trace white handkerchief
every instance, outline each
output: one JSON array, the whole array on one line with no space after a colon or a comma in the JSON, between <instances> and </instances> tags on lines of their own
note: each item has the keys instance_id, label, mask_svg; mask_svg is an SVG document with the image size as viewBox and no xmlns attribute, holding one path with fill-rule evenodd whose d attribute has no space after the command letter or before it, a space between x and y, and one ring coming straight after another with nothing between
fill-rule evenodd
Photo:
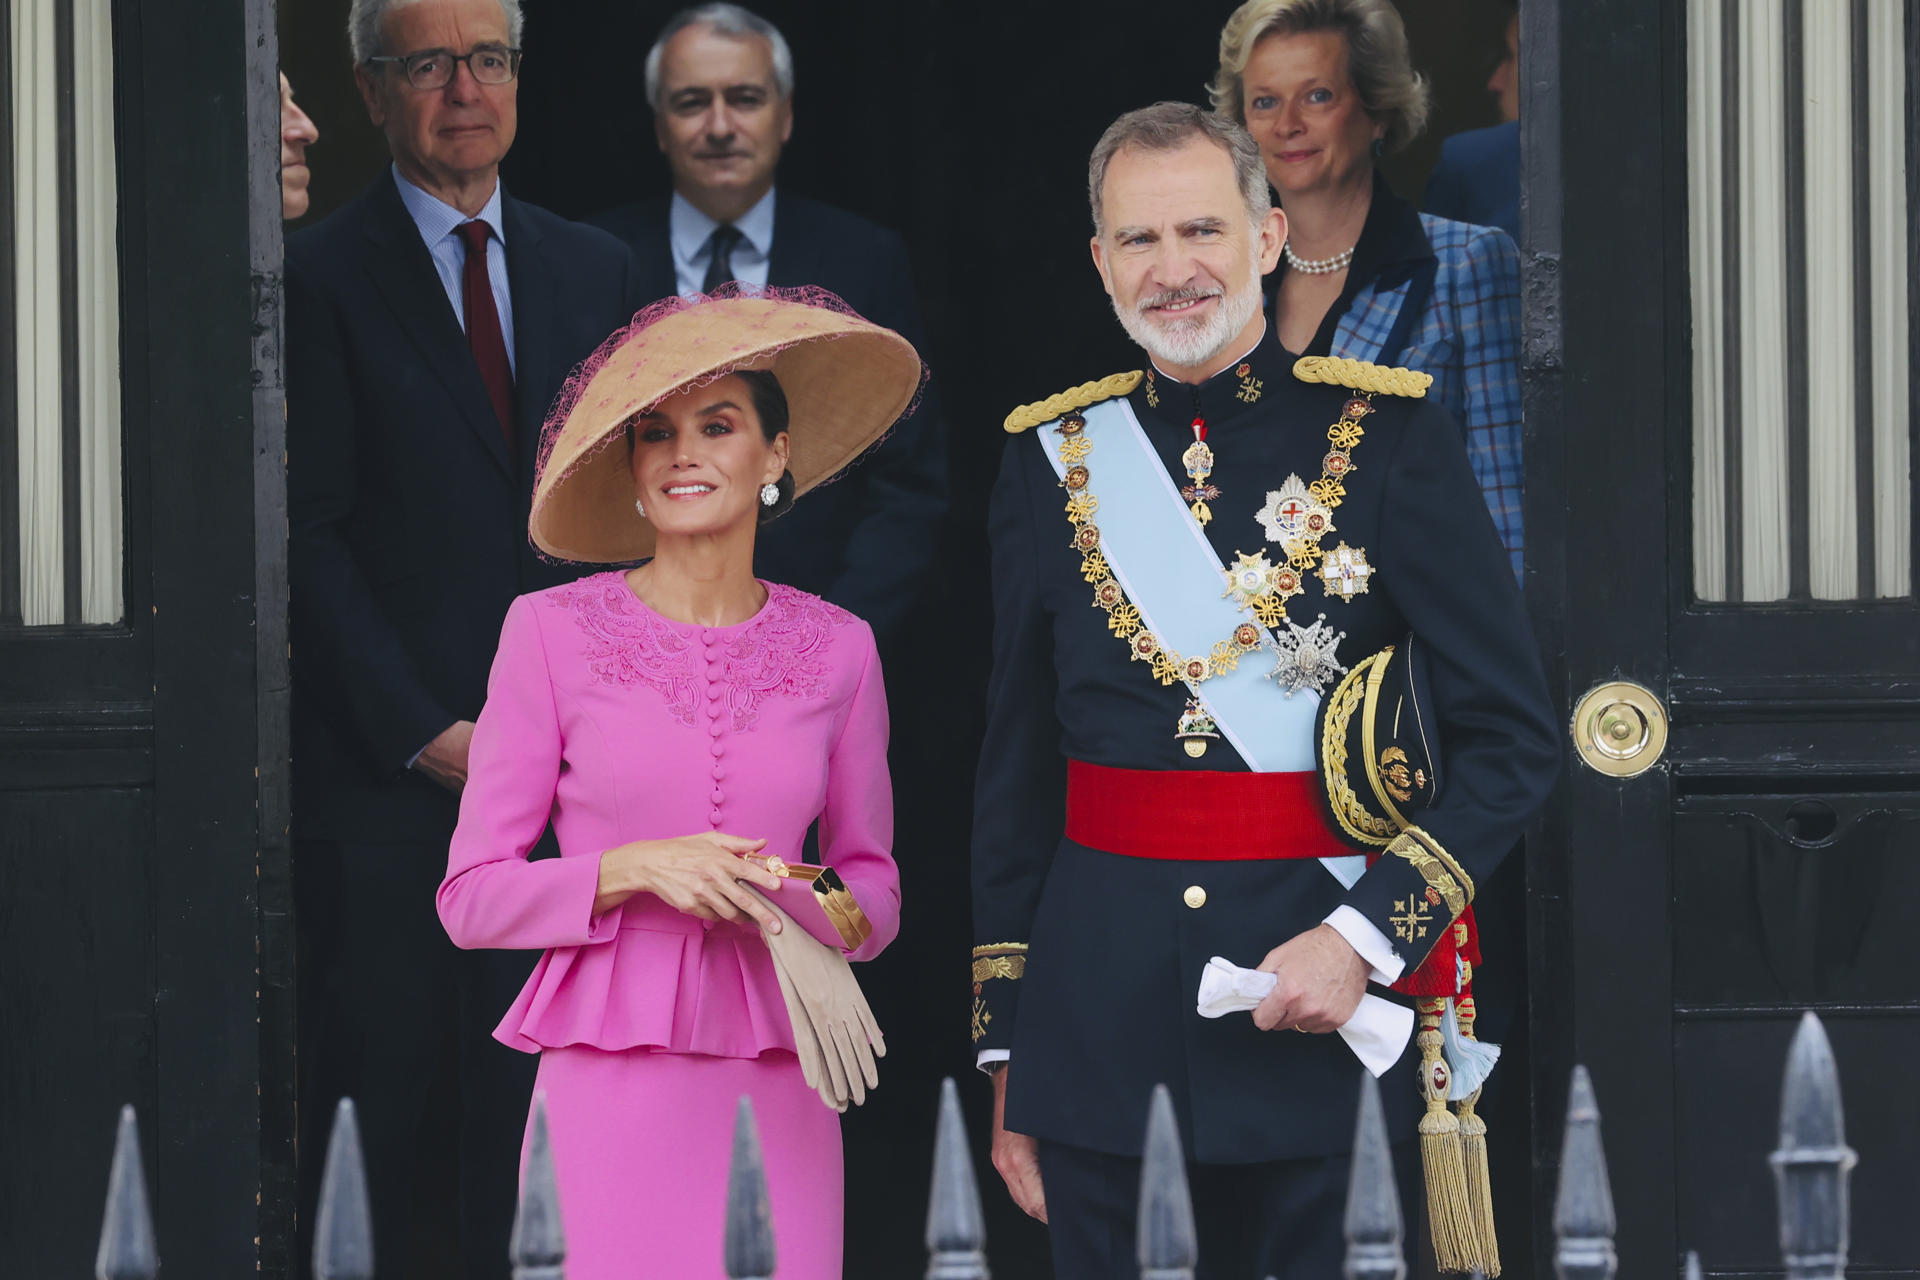
<instances>
[{"instance_id":1,"label":"white handkerchief","mask_svg":"<svg viewBox=\"0 0 1920 1280\"><path fill-rule=\"evenodd\" d=\"M1412 1035L1416 1018L1412 1009L1366 993L1350 1020L1337 1029L1340 1035L1370 1073L1377 1079L1399 1059ZM1242 968L1216 955L1203 972L1197 1000L1197 1012L1203 1017L1216 1018L1232 1012L1254 1010L1277 982L1274 974Z\"/></svg>"}]
</instances>

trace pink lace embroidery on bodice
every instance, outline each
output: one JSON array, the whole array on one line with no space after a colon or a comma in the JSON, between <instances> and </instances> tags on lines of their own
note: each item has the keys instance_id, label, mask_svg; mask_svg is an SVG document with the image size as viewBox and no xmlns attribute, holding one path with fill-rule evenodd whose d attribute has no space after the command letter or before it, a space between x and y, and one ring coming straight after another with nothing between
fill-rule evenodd
<instances>
[{"instance_id":1,"label":"pink lace embroidery on bodice","mask_svg":"<svg viewBox=\"0 0 1920 1280\"><path fill-rule=\"evenodd\" d=\"M719 684L736 733L754 728L762 701L769 696L812 698L827 696L830 687L827 657L834 630L852 621L852 615L814 596L780 584L770 584L767 606L749 623L729 632L718 648L719 657L709 668L696 627L682 627L659 618L633 595L619 571L590 576L560 590L557 600L572 613L585 635L589 669L603 685L646 685L658 691L669 710L684 724L694 726L710 678Z\"/></svg>"}]
</instances>

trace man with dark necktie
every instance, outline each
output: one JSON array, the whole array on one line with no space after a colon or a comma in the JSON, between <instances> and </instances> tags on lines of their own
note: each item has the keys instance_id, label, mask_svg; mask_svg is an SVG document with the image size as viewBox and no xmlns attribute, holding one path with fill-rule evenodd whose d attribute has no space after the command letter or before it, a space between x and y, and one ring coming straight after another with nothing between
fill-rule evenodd
<instances>
[{"instance_id":1,"label":"man with dark necktie","mask_svg":"<svg viewBox=\"0 0 1920 1280\"><path fill-rule=\"evenodd\" d=\"M302 1223L310 1232L327 1122L337 1096L352 1095L360 1108L382 1274L503 1278L534 1061L489 1039L532 961L509 952L457 953L438 924L434 903L466 773L466 756L502 622L513 598L571 575L536 558L525 532L541 419L569 370L630 316L636 300L630 254L615 239L518 201L502 189L497 170L514 137L521 17L519 0L355 0L348 23L357 81L373 122L384 131L394 163L354 202L287 242L289 564L293 627L296 898L303 938L300 1042Z\"/></svg>"},{"instance_id":2,"label":"man with dark necktie","mask_svg":"<svg viewBox=\"0 0 1920 1280\"><path fill-rule=\"evenodd\" d=\"M615 208L587 220L616 234L634 249L641 285L649 297L711 292L725 284L825 287L874 322L896 329L925 351L905 244L898 235L848 212L775 189L775 169L793 128L794 67L787 43L774 24L734 4L715 3L681 11L667 22L646 60L646 83L659 143L674 176L672 197ZM945 435L936 407L929 403L864 463L763 532L756 555L757 573L822 595L870 622L886 652L929 569L947 501Z\"/></svg>"}]
</instances>

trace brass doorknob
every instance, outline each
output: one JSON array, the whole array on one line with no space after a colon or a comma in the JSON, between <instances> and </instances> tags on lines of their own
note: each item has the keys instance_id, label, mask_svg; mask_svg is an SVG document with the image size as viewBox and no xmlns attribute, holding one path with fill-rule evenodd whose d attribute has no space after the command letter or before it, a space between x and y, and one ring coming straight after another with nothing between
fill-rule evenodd
<instances>
[{"instance_id":1,"label":"brass doorknob","mask_svg":"<svg viewBox=\"0 0 1920 1280\"><path fill-rule=\"evenodd\" d=\"M1668 734L1668 718L1664 706L1651 691L1631 681L1613 681L1594 687L1578 702L1572 720L1571 733L1582 760L1597 771L1615 777L1632 777L1648 770L1663 756Z\"/></svg>"}]
</instances>

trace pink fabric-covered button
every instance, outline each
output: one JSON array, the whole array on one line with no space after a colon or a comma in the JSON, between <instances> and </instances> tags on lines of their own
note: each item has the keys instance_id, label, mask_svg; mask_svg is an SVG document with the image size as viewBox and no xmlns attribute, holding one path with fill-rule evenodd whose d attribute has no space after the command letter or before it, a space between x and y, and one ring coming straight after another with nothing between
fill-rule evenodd
<instances>
[{"instance_id":1,"label":"pink fabric-covered button","mask_svg":"<svg viewBox=\"0 0 1920 1280\"><path fill-rule=\"evenodd\" d=\"M720 809L716 807L711 812L710 819L715 829L718 829L722 819L722 814Z\"/></svg>"},{"instance_id":2,"label":"pink fabric-covered button","mask_svg":"<svg viewBox=\"0 0 1920 1280\"><path fill-rule=\"evenodd\" d=\"M716 719L710 726L709 732L713 738L718 739L721 735L722 731L722 727Z\"/></svg>"},{"instance_id":3,"label":"pink fabric-covered button","mask_svg":"<svg viewBox=\"0 0 1920 1280\"><path fill-rule=\"evenodd\" d=\"M710 684L707 692L707 696L710 701L717 701L721 695L721 687L717 684Z\"/></svg>"},{"instance_id":4,"label":"pink fabric-covered button","mask_svg":"<svg viewBox=\"0 0 1920 1280\"><path fill-rule=\"evenodd\" d=\"M711 799L716 808L721 804L724 798L723 792L719 787L715 787L712 792Z\"/></svg>"}]
</instances>

